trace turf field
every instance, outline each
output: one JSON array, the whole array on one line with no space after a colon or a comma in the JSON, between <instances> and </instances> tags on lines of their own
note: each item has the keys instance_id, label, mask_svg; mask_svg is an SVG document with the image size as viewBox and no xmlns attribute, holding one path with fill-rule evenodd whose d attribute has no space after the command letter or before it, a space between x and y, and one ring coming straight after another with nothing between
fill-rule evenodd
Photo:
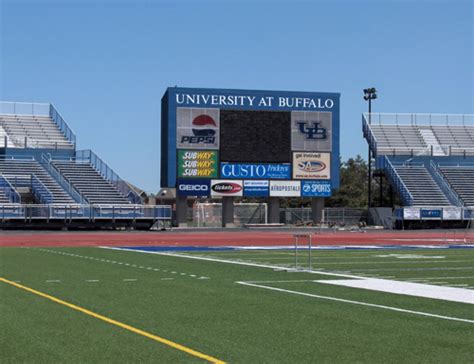
<instances>
[{"instance_id":1,"label":"turf field","mask_svg":"<svg viewBox=\"0 0 474 364\"><path fill-rule=\"evenodd\" d=\"M0 248L1 363L36 362L158 362L171 363L226 362L245 363L384 362L469 363L474 356L474 312L472 304L462 301L474 295L474 248L449 249L316 250L312 252L312 272L301 271L308 265L308 250L298 250L296 271L294 250L288 249L261 249L169 251L163 250L145 252L88 247L74 248ZM420 297L425 286L438 288L442 294L464 294L460 301ZM416 293L404 294L384 292L384 288L404 284ZM349 286L354 281L374 283L379 289L368 289Z\"/></svg>"}]
</instances>

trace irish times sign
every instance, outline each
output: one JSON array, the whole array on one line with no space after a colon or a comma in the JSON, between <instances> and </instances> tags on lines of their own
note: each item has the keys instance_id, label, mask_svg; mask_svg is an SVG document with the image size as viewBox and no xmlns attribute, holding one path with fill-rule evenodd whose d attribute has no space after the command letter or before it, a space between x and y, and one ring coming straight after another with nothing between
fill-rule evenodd
<instances>
[{"instance_id":1,"label":"irish times sign","mask_svg":"<svg viewBox=\"0 0 474 364\"><path fill-rule=\"evenodd\" d=\"M339 184L339 93L269 91L214 89L168 88L162 99L161 142L161 187L177 188L178 194L190 196L242 196L263 197L270 196L293 197L328 197Z\"/></svg>"}]
</instances>

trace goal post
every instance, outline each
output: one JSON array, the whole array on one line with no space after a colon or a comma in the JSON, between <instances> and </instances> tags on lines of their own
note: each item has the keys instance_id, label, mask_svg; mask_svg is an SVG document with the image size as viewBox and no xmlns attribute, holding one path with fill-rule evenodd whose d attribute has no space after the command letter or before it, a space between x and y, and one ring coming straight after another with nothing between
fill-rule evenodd
<instances>
[{"instance_id":1,"label":"goal post","mask_svg":"<svg viewBox=\"0 0 474 364\"><path fill-rule=\"evenodd\" d=\"M474 220L472 219L470 219L467 224L464 235L464 243L469 244L474 244Z\"/></svg>"},{"instance_id":2,"label":"goal post","mask_svg":"<svg viewBox=\"0 0 474 364\"><path fill-rule=\"evenodd\" d=\"M312 271L312 246L313 248L312 234L293 234L294 244L294 269L297 271Z\"/></svg>"}]
</instances>

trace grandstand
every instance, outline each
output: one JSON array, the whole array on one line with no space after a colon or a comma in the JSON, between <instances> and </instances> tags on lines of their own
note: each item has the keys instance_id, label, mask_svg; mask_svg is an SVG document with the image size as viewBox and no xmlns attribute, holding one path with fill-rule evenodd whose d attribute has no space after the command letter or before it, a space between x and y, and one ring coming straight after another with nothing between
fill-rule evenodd
<instances>
[{"instance_id":1,"label":"grandstand","mask_svg":"<svg viewBox=\"0 0 474 364\"><path fill-rule=\"evenodd\" d=\"M22 224L38 221L42 224L48 223L52 220L64 224L65 219L70 223L77 218L82 227L86 222L95 226L112 222L114 227L118 218L125 223L139 220L148 227L158 219L168 219L172 216L169 208L144 207L140 196L101 159L90 150L76 151L76 137L66 122L53 105L49 104L0 102L0 209L1 219L0 228L16 219Z\"/></svg>"},{"instance_id":2,"label":"grandstand","mask_svg":"<svg viewBox=\"0 0 474 364\"><path fill-rule=\"evenodd\" d=\"M436 217L442 220L462 220L473 217L471 208L474 204L474 115L430 114L398 114L372 113L363 115L363 133L369 145L370 152L375 158L375 167L381 174L386 176L401 198L404 207L416 212L413 219L423 219L424 215L432 219ZM415 206L420 210L412 210Z\"/></svg>"}]
</instances>

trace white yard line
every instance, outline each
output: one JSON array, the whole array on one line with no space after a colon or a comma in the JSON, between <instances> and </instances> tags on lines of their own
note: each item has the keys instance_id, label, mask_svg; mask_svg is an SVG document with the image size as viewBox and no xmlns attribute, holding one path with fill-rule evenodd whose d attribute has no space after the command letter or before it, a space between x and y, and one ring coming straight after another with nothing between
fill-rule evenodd
<instances>
[{"instance_id":1,"label":"white yard line","mask_svg":"<svg viewBox=\"0 0 474 364\"><path fill-rule=\"evenodd\" d=\"M303 296L320 299L333 301L363 306L376 308L398 312L411 314L454 321L469 323L473 324L474 320L453 317L434 314L425 312L409 310L400 308L382 305L375 304L359 301L350 300L327 296L324 296L307 293L268 286L252 283L242 281L238 281L237 284L264 289L280 292Z\"/></svg>"}]
</instances>

